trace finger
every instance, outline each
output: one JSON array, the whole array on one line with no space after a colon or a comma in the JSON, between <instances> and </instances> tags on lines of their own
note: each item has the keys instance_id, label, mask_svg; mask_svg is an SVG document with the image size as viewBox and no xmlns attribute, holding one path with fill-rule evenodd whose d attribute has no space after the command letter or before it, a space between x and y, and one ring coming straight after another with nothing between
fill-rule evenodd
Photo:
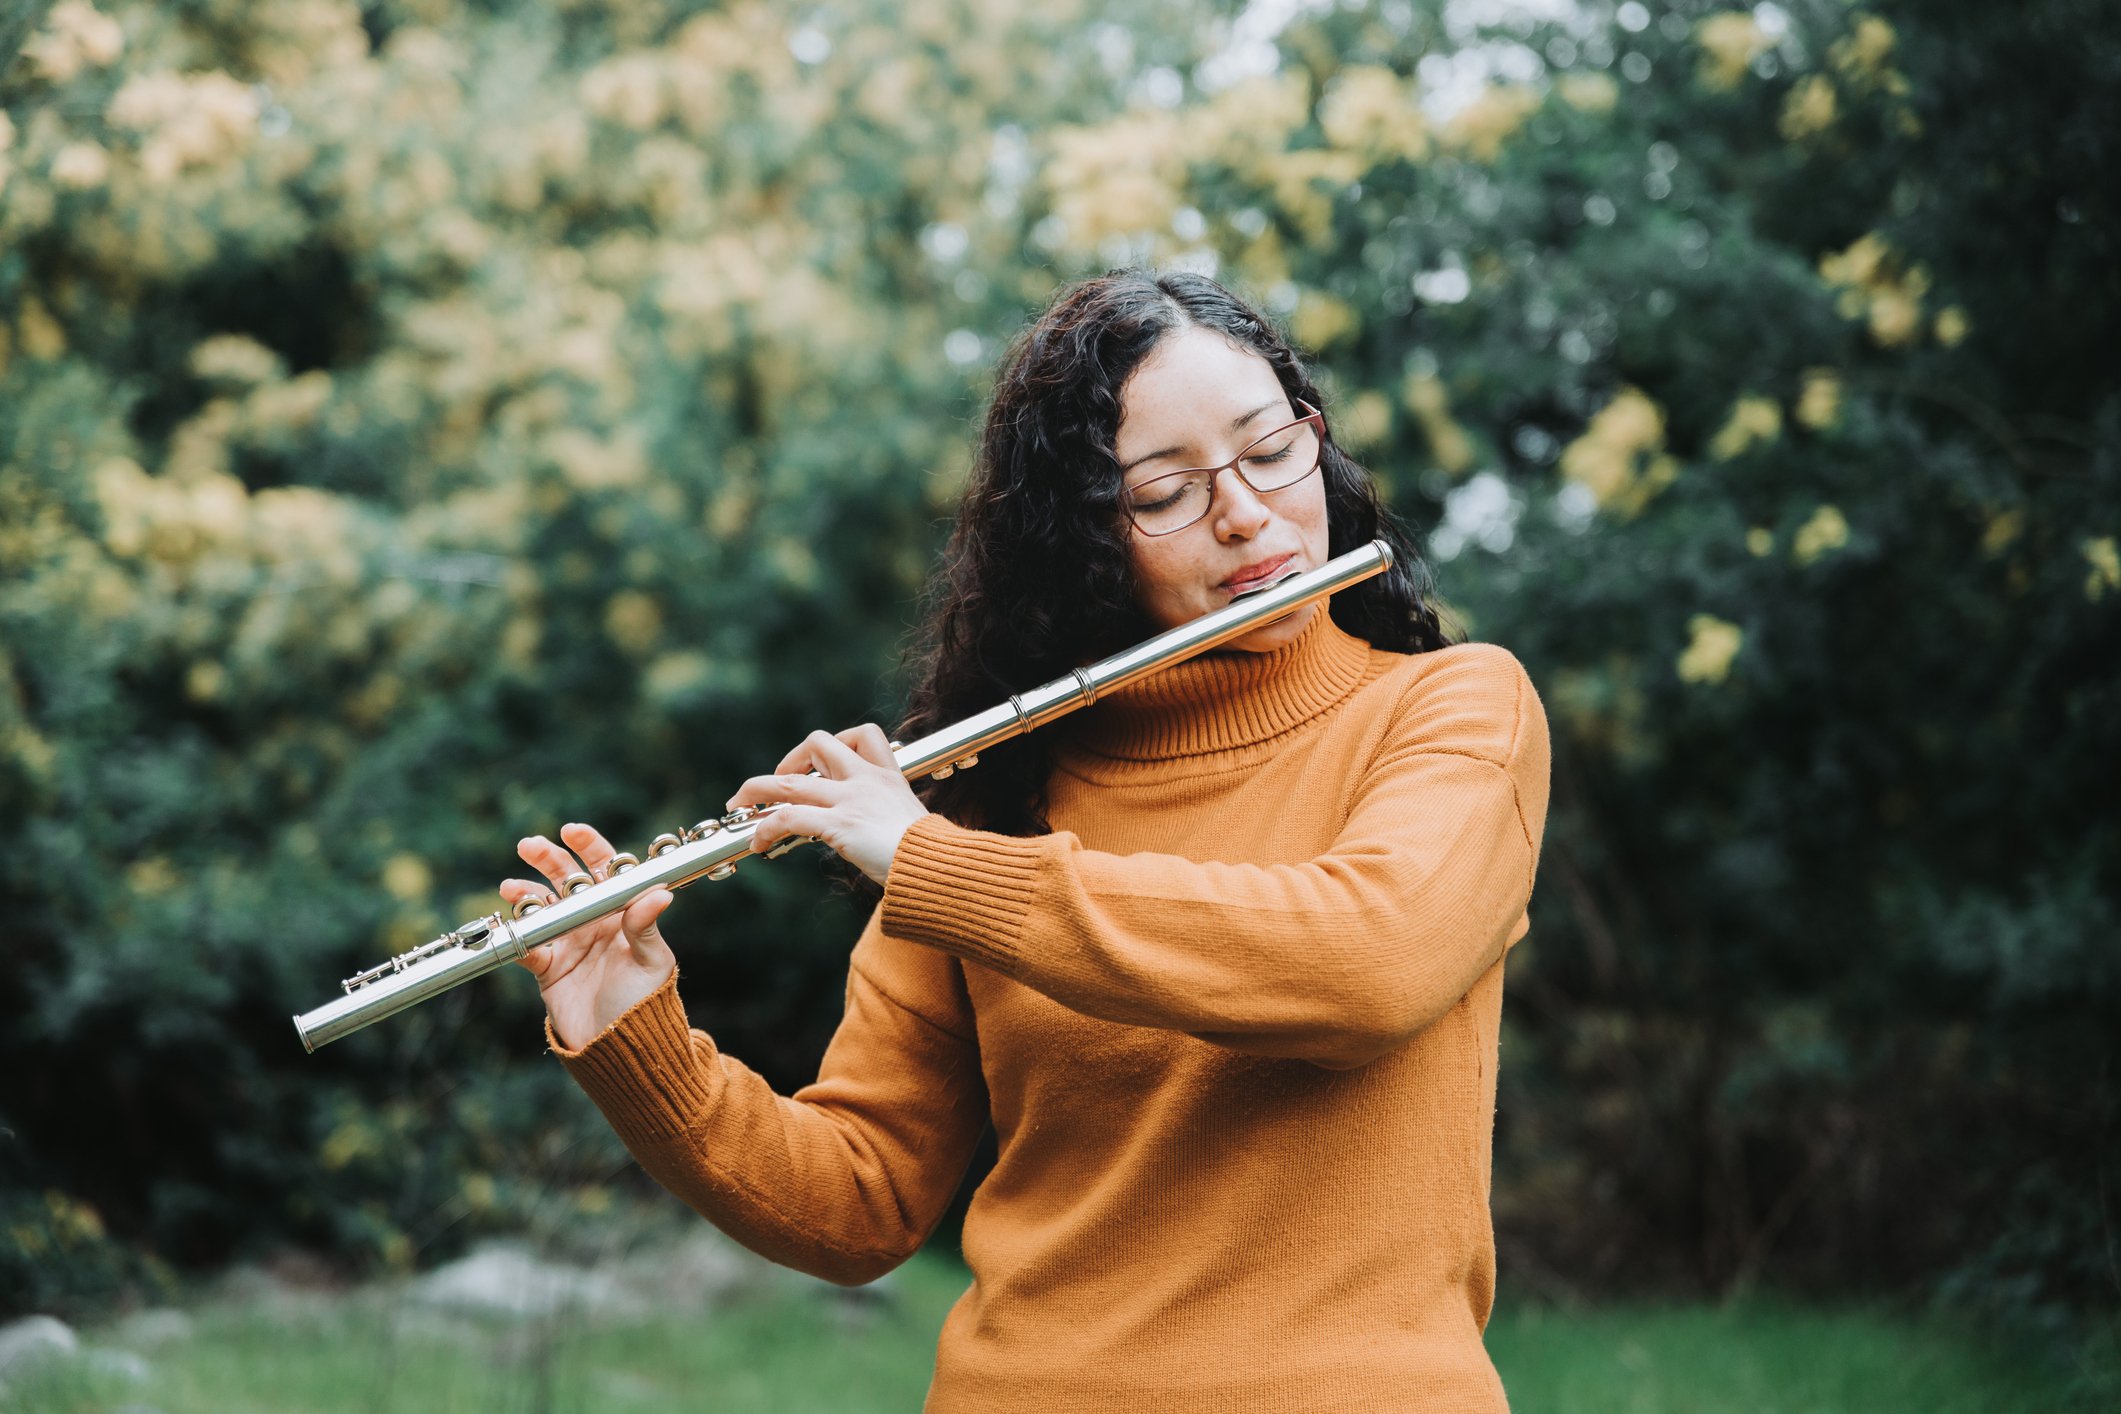
<instances>
[{"instance_id":1,"label":"finger","mask_svg":"<svg viewBox=\"0 0 2121 1414\"><path fill-rule=\"evenodd\" d=\"M880 725L870 722L840 732L836 738L865 760L879 766L896 767L897 763L893 754L889 736Z\"/></svg>"},{"instance_id":2,"label":"finger","mask_svg":"<svg viewBox=\"0 0 2121 1414\"><path fill-rule=\"evenodd\" d=\"M815 732L786 753L775 768L775 773L784 775L809 773L818 767L811 739L824 733Z\"/></svg>"},{"instance_id":3,"label":"finger","mask_svg":"<svg viewBox=\"0 0 2121 1414\"><path fill-rule=\"evenodd\" d=\"M809 837L831 843L830 835L835 817L829 809L817 806L789 805L777 809L757 824L750 842L751 853L765 853L790 837Z\"/></svg>"},{"instance_id":4,"label":"finger","mask_svg":"<svg viewBox=\"0 0 2121 1414\"><path fill-rule=\"evenodd\" d=\"M812 732L805 743L810 749L813 759L821 774L831 779L844 779L865 764L863 758L834 735L821 730Z\"/></svg>"},{"instance_id":5,"label":"finger","mask_svg":"<svg viewBox=\"0 0 2121 1414\"><path fill-rule=\"evenodd\" d=\"M643 961L668 946L660 933L657 920L675 897L670 890L657 887L633 901L621 916L621 930L638 960Z\"/></svg>"},{"instance_id":6,"label":"finger","mask_svg":"<svg viewBox=\"0 0 2121 1414\"><path fill-rule=\"evenodd\" d=\"M845 784L806 774L755 776L745 781L727 803L725 809L781 802L832 806L844 798Z\"/></svg>"},{"instance_id":7,"label":"finger","mask_svg":"<svg viewBox=\"0 0 2121 1414\"><path fill-rule=\"evenodd\" d=\"M534 898L548 905L557 901L552 887L546 883L514 878L502 881L499 892L504 901L511 905L525 898Z\"/></svg>"},{"instance_id":8,"label":"finger","mask_svg":"<svg viewBox=\"0 0 2121 1414\"><path fill-rule=\"evenodd\" d=\"M505 904L511 907L525 898L534 898L548 906L556 901L556 896L549 884L511 877L500 884L499 893ZM533 949L514 959L514 963L541 979L551 964L551 950L547 948Z\"/></svg>"},{"instance_id":9,"label":"finger","mask_svg":"<svg viewBox=\"0 0 2121 1414\"><path fill-rule=\"evenodd\" d=\"M617 851L598 831L584 823L572 822L563 826L561 832L562 838L579 856L588 873L599 882L606 877L609 864Z\"/></svg>"},{"instance_id":10,"label":"finger","mask_svg":"<svg viewBox=\"0 0 2121 1414\"><path fill-rule=\"evenodd\" d=\"M580 862L571 853L549 839L541 835L529 837L519 842L518 855L545 876L549 883L556 889L562 886L568 875L583 871Z\"/></svg>"}]
</instances>

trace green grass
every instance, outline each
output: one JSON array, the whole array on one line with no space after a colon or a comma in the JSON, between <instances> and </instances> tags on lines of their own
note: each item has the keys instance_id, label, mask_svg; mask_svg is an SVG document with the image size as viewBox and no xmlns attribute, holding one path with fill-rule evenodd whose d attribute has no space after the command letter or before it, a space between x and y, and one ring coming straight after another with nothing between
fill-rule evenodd
<instances>
[{"instance_id":1,"label":"green grass","mask_svg":"<svg viewBox=\"0 0 2121 1414\"><path fill-rule=\"evenodd\" d=\"M1569 1313L1542 1307L1507 1308L1489 1326L1488 1345L1516 1409L1541 1414L1845 1414L2053 1414L2057 1411L2113 1407L2090 1402L2095 1385L2112 1394L2115 1373L2071 1368L2030 1346L1980 1334L1956 1319L1903 1317L1863 1306L1837 1310L1758 1299L1726 1306L1632 1307Z\"/></svg>"},{"instance_id":2,"label":"green grass","mask_svg":"<svg viewBox=\"0 0 2121 1414\"><path fill-rule=\"evenodd\" d=\"M521 1411L525 1414L696 1409L723 1414L853 1414L918 1410L929 1379L936 1331L966 1278L950 1258L924 1253L902 1271L890 1302L852 1300L826 1287L773 1283L706 1313L617 1323L460 1321L421 1313L374 1289L343 1298L198 1304L191 1336L146 1353L153 1369L141 1383L81 1362L47 1365L0 1397L0 1407L30 1414L85 1414L133 1403L173 1414L337 1414L341 1411ZM1898 1317L1870 1307L1838 1310L1761 1300L1727 1306L1626 1307L1588 1312L1506 1306L1490 1328L1489 1345L1520 1414L2025 1414L2093 1407L2091 1375L1944 1319ZM88 1330L83 1344L122 1347L117 1333Z\"/></svg>"},{"instance_id":3,"label":"green grass","mask_svg":"<svg viewBox=\"0 0 2121 1414\"><path fill-rule=\"evenodd\" d=\"M0 1409L39 1414L87 1414L135 1401L168 1414L319 1414L517 1411L542 1413L711 1410L718 1414L792 1414L810 1410L849 1414L918 1410L928 1385L941 1318L965 1284L964 1270L949 1259L922 1255L901 1271L891 1301L846 1296L826 1286L777 1284L699 1315L623 1322L462 1320L389 1305L373 1295L279 1306L198 1307L192 1337L147 1353L153 1371L143 1383L96 1371L85 1362L47 1363L0 1399ZM83 1346L116 1342L87 1329Z\"/></svg>"}]
</instances>

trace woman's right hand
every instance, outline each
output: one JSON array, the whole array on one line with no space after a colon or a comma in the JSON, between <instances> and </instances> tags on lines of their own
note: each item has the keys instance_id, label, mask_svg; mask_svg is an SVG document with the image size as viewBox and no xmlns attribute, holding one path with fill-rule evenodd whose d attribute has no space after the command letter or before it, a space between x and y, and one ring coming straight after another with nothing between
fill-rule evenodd
<instances>
[{"instance_id":1,"label":"woman's right hand","mask_svg":"<svg viewBox=\"0 0 2121 1414\"><path fill-rule=\"evenodd\" d=\"M556 1039L569 1050L579 1050L632 1007L653 993L675 971L675 959L655 923L674 896L668 888L655 888L636 899L621 913L598 917L517 960L537 978ZM569 850L540 835L519 841L518 855L545 877L543 883L511 878L501 884L500 894L510 905L527 896L551 903L568 874L584 871L601 883L616 852L600 833L585 824L569 823L560 832Z\"/></svg>"}]
</instances>

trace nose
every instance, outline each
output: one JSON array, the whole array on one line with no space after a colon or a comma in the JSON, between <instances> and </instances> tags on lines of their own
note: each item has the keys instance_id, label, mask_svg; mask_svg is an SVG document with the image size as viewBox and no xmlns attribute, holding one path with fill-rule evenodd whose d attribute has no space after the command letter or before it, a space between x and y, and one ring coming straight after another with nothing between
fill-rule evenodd
<instances>
[{"instance_id":1,"label":"nose","mask_svg":"<svg viewBox=\"0 0 2121 1414\"><path fill-rule=\"evenodd\" d=\"M1272 512L1261 496L1230 468L1224 468L1215 476L1213 518L1216 537L1223 541L1254 538L1271 517Z\"/></svg>"}]
</instances>

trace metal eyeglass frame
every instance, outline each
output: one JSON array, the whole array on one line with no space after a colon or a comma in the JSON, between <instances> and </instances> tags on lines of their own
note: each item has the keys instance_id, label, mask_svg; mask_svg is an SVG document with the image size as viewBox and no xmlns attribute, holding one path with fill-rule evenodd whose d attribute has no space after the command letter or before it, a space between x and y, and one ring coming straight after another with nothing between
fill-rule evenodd
<instances>
[{"instance_id":1,"label":"metal eyeglass frame","mask_svg":"<svg viewBox=\"0 0 2121 1414\"><path fill-rule=\"evenodd\" d=\"M1275 428L1250 442L1230 461L1211 467L1188 468L1156 476L1137 484L1132 494L1137 495L1160 482L1207 473L1210 496L1200 515L1182 525L1167 530L1151 531L1141 525L1130 502L1130 493L1123 490L1120 496L1120 508L1136 531L1146 537L1159 537L1178 533L1204 520L1212 513L1219 486L1218 478L1223 471L1233 472L1255 495L1269 495L1293 487L1319 471L1322 465L1326 434L1322 412L1301 399L1291 398L1296 407L1306 410L1306 415ZM1318 440L1317 453L1310 468L1286 482L1267 490L1254 486L1238 465L1260 444L1304 424L1309 424Z\"/></svg>"}]
</instances>

